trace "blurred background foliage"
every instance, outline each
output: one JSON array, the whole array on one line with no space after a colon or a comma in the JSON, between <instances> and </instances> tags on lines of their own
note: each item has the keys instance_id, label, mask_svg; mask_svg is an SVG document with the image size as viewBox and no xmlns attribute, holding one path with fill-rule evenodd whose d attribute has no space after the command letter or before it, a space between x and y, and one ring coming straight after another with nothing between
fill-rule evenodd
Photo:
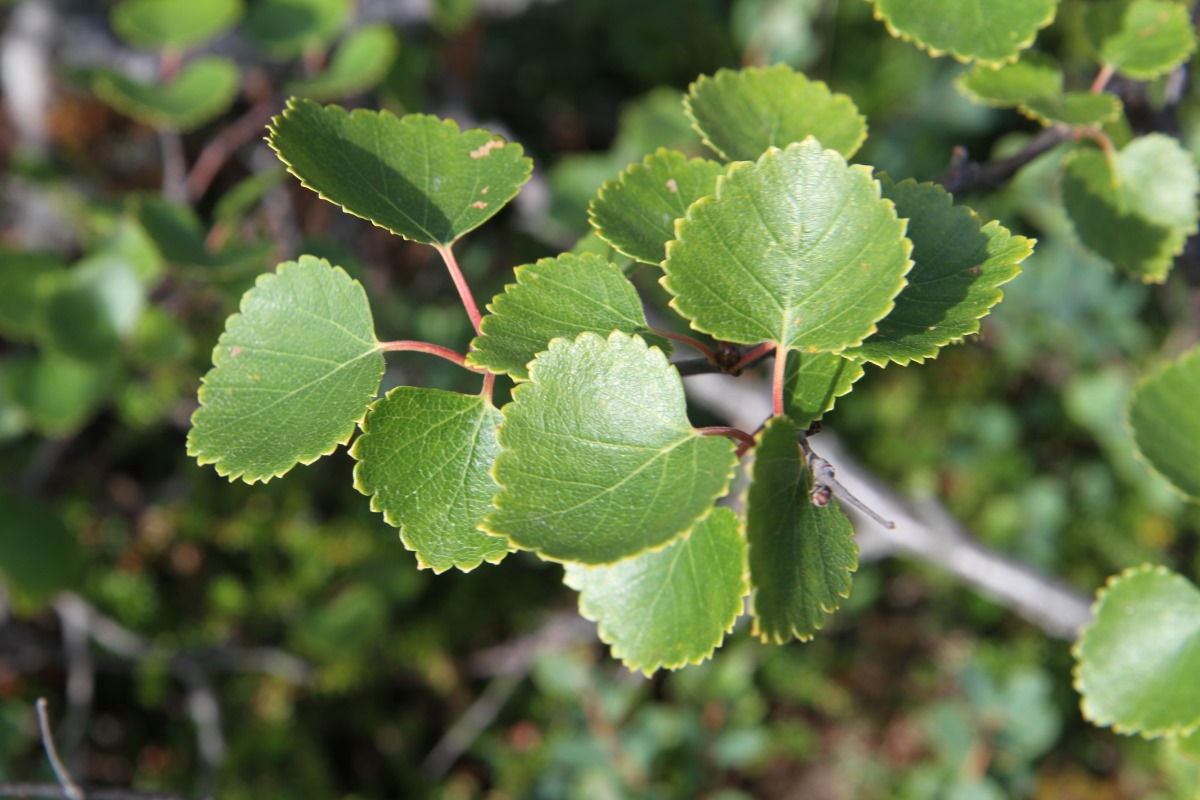
<instances>
[{"instance_id":1,"label":"blurred background foliage","mask_svg":"<svg viewBox=\"0 0 1200 800\"><path fill-rule=\"evenodd\" d=\"M494 129L522 143L537 162L535 177L511 210L464 241L458 257L481 300L499 292L514 266L567 249L587 233L586 206L601 182L661 145L702 154L678 102L689 81L722 67L786 61L852 96L872 126L859 160L899 177L938 178L958 145L978 159L1013 151L1036 130L1014 113L973 106L951 84L963 68L889 37L863 0L637 0L369 2L259 0L192 51L236 62L240 85L205 121L146 119L112 96L113 75L170 79L186 48L146 46L110 22L111 3L23 1L1 7L5 109L0 127L0 572L0 780L50 780L33 715L35 698L49 697L75 777L87 783L237 798L946 798L1195 798L1200 766L1166 749L1084 725L1071 684L1069 648L925 564L891 561L863 564L848 604L813 643L763 647L740 627L714 662L645 680L613 663L575 612L558 568L523 554L471 573L426 574L351 485L352 462L343 452L263 486L232 485L185 457L184 440L198 382L225 319L257 275L301 251L325 256L367 284L381 339L422 339L464 349L471 328L433 255L327 205L286 177L261 140L262 126L293 89L354 106L434 113ZM1199 509L1183 504L1136 463L1121 412L1136 375L1195 341L1199 271L1191 248L1163 287L1140 286L1080 249L1055 202L1058 151L1051 151L1000 191L966 201L1040 244L978 337L923 366L869 371L827 421L867 467L906 496L935 496L986 544L1092 592L1111 573L1145 560L1200 574ZM384 388L402 383L463 388L461 371L426 358L392 358ZM1069 22L1083 0L1068 0L1041 41L1070 65L1081 47ZM359 64L335 54L367 23L385 26L394 40ZM22 84L41 79L47 80L39 116L22 111ZM652 302L663 302L651 274L635 276ZM205 696L218 702L215 726L194 705ZM1200 141L1185 117L1181 136L1195 150Z\"/></svg>"}]
</instances>

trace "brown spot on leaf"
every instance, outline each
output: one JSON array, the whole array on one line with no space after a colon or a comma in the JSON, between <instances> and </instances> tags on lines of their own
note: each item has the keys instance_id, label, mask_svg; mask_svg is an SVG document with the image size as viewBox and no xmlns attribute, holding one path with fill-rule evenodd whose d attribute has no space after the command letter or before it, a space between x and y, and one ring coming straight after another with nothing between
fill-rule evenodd
<instances>
[{"instance_id":1,"label":"brown spot on leaf","mask_svg":"<svg viewBox=\"0 0 1200 800\"><path fill-rule=\"evenodd\" d=\"M488 204L480 201L476 201L471 204L473 208L481 210L488 208Z\"/></svg>"},{"instance_id":2,"label":"brown spot on leaf","mask_svg":"<svg viewBox=\"0 0 1200 800\"><path fill-rule=\"evenodd\" d=\"M230 348L229 354L231 358L237 357L242 352L243 348L239 345L235 345Z\"/></svg>"},{"instance_id":3,"label":"brown spot on leaf","mask_svg":"<svg viewBox=\"0 0 1200 800\"><path fill-rule=\"evenodd\" d=\"M975 276L981 274L981 265L974 265L967 270L968 274Z\"/></svg>"},{"instance_id":4,"label":"brown spot on leaf","mask_svg":"<svg viewBox=\"0 0 1200 800\"><path fill-rule=\"evenodd\" d=\"M671 178L666 181L666 185L668 189L671 193L678 193L678 187L677 183L675 179Z\"/></svg>"},{"instance_id":5,"label":"brown spot on leaf","mask_svg":"<svg viewBox=\"0 0 1200 800\"><path fill-rule=\"evenodd\" d=\"M490 187L486 186L481 189L480 194L482 195L486 195L489 191Z\"/></svg>"},{"instance_id":6,"label":"brown spot on leaf","mask_svg":"<svg viewBox=\"0 0 1200 800\"><path fill-rule=\"evenodd\" d=\"M474 150L470 152L470 157L476 159L488 156L492 150L504 147L504 140L495 139L490 140Z\"/></svg>"}]
</instances>

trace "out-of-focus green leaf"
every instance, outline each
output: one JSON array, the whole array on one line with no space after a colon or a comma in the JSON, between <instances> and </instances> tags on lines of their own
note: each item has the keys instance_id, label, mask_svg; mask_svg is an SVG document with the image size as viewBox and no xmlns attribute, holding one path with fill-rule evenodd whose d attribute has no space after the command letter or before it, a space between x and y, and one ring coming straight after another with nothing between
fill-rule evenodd
<instances>
[{"instance_id":1,"label":"out-of-focus green leaf","mask_svg":"<svg viewBox=\"0 0 1200 800\"><path fill-rule=\"evenodd\" d=\"M288 94L305 97L319 101L333 100L369 90L379 83L391 67L399 48L399 41L395 33L388 25L373 24L361 27L346 37L334 53L327 68L321 74L289 82L286 88Z\"/></svg>"},{"instance_id":2,"label":"out-of-focus green leaf","mask_svg":"<svg viewBox=\"0 0 1200 800\"><path fill-rule=\"evenodd\" d=\"M1142 381L1131 398L1128 414L1129 424L1140 455L1153 471L1162 476L1183 496L1194 502L1200 502L1200 408L1195 401L1200 397L1200 348L1196 348Z\"/></svg>"},{"instance_id":3,"label":"out-of-focus green leaf","mask_svg":"<svg viewBox=\"0 0 1200 800\"><path fill-rule=\"evenodd\" d=\"M296 58L309 48L322 48L333 41L348 18L352 8L351 0L257 0L250 7L241 30L251 40L276 57L285 60Z\"/></svg>"},{"instance_id":4,"label":"out-of-focus green leaf","mask_svg":"<svg viewBox=\"0 0 1200 800\"><path fill-rule=\"evenodd\" d=\"M892 202L880 197L880 188L867 167L847 165L841 156L810 139L782 150L770 150L756 163L741 162L719 179L716 194L696 202L677 226L677 238L669 248L662 283L674 296L672 306L702 331L723 340L747 344L770 342L811 352L836 352L860 344L891 311L910 267L911 242L904 237L905 223L898 219Z\"/></svg>"},{"instance_id":5,"label":"out-of-focus green leaf","mask_svg":"<svg viewBox=\"0 0 1200 800\"><path fill-rule=\"evenodd\" d=\"M1093 620L1084 630L1074 650L1076 658L1075 683L1082 698L1083 715L1095 724L1149 737L1192 733L1200 728L1200 682L1194 678L1200 673L1200 588L1165 567L1142 565L1114 577L1098 594Z\"/></svg>"},{"instance_id":6,"label":"out-of-focus green leaf","mask_svg":"<svg viewBox=\"0 0 1200 800\"><path fill-rule=\"evenodd\" d=\"M661 550L645 553L605 567L566 563L566 584L580 592L580 614L598 623L600 638L612 646L612 653L631 669L650 674L662 667L674 669L706 660L721 643L743 608L743 599L749 589L746 573L746 543L741 537L737 516L728 508L717 508L688 533Z\"/></svg>"},{"instance_id":7,"label":"out-of-focus green leaf","mask_svg":"<svg viewBox=\"0 0 1200 800\"><path fill-rule=\"evenodd\" d=\"M252 483L283 475L298 463L309 464L348 441L377 391L385 366L375 334L365 290L341 269L308 255L280 265L276 273L260 276L255 287L243 297L240 312L230 317L213 353L213 367L204 378L188 438L188 453L202 464L214 464L219 474Z\"/></svg>"},{"instance_id":8,"label":"out-of-focus green leaf","mask_svg":"<svg viewBox=\"0 0 1200 800\"><path fill-rule=\"evenodd\" d=\"M749 543L749 559L755 634L765 642L783 643L793 638L808 640L823 626L827 615L835 611L850 592L852 576L858 565L852 526L835 501L820 509L810 499L813 481L797 442L797 428L789 418L773 417L758 436L746 500L746 536Z\"/></svg>"},{"instance_id":9,"label":"out-of-focus green leaf","mask_svg":"<svg viewBox=\"0 0 1200 800\"><path fill-rule=\"evenodd\" d=\"M1187 5L1173 0L1098 0L1087 5L1085 21L1089 34L1104 63L1121 73L1137 80L1150 80L1167 73L1185 61L1196 50L1196 36Z\"/></svg>"},{"instance_id":10,"label":"out-of-focus green leaf","mask_svg":"<svg viewBox=\"0 0 1200 800\"><path fill-rule=\"evenodd\" d=\"M61 518L49 508L0 488L0 520L4 521L0 540L0 570L6 582L37 601L44 601L58 591L75 587L81 575L83 563L77 538L67 529Z\"/></svg>"},{"instance_id":11,"label":"out-of-focus green leaf","mask_svg":"<svg viewBox=\"0 0 1200 800\"><path fill-rule=\"evenodd\" d=\"M832 92L824 83L812 80L782 63L773 67L718 71L714 76L703 76L692 84L684 101L687 114L707 145L728 161L755 161L770 147L782 148L810 137L848 158L858 150L867 136L866 122L849 96Z\"/></svg>"},{"instance_id":12,"label":"out-of-focus green leaf","mask_svg":"<svg viewBox=\"0 0 1200 800\"><path fill-rule=\"evenodd\" d=\"M386 111L347 111L337 106L321 106L309 100L291 99L285 112L272 120L269 142L303 184L348 211L410 240L446 246L489 219L511 200L529 177L533 166L520 147L480 128L461 132L456 123L417 113L398 118Z\"/></svg>"},{"instance_id":13,"label":"out-of-focus green leaf","mask_svg":"<svg viewBox=\"0 0 1200 800\"><path fill-rule=\"evenodd\" d=\"M129 0L121 0L111 11L111 23L118 35L131 44L142 47L184 49L198 45L234 26L242 16L244 10L242 0Z\"/></svg>"},{"instance_id":14,"label":"out-of-focus green leaf","mask_svg":"<svg viewBox=\"0 0 1200 800\"><path fill-rule=\"evenodd\" d=\"M131 333L144 308L144 287L130 264L123 258L101 254L84 260L67 273L45 300L41 315L42 341L64 355L86 361L104 361L113 357L121 339Z\"/></svg>"},{"instance_id":15,"label":"out-of-focus green leaf","mask_svg":"<svg viewBox=\"0 0 1200 800\"><path fill-rule=\"evenodd\" d=\"M530 366L530 380L514 389L514 401L505 407L499 438L502 450L492 473L502 488L484 525L490 532L508 537L516 548L534 550L547 559L605 565L664 545L691 528L727 489L734 466L734 447L727 438L702 435L689 424L681 379L660 349L648 347L642 338L615 331L606 339L594 333L582 333L576 340L556 339Z\"/></svg>"},{"instance_id":16,"label":"out-of-focus green leaf","mask_svg":"<svg viewBox=\"0 0 1200 800\"><path fill-rule=\"evenodd\" d=\"M517 283L510 285L487 306L491 313L481 321L482 334L472 342L468 363L524 380L528 378L527 364L556 337L574 339L580 332L591 331L605 336L614 330L644 334L648 326L637 290L617 267L596 255L564 255L515 268ZM670 343L658 336L645 336L648 342L671 354Z\"/></svg>"},{"instance_id":17,"label":"out-of-focus green leaf","mask_svg":"<svg viewBox=\"0 0 1200 800\"><path fill-rule=\"evenodd\" d=\"M232 61L217 56L205 56L188 62L169 83L145 83L111 70L102 70L96 73L93 89L100 98L120 112L148 125L185 132L209 122L229 109L237 95L241 82L240 70Z\"/></svg>"},{"instance_id":18,"label":"out-of-focus green leaf","mask_svg":"<svg viewBox=\"0 0 1200 800\"><path fill-rule=\"evenodd\" d=\"M66 262L57 255L45 253L13 251L0 251L0 334L14 340L31 340L37 335L39 315L44 299L58 283L60 274L66 269Z\"/></svg>"},{"instance_id":19,"label":"out-of-focus green leaf","mask_svg":"<svg viewBox=\"0 0 1200 800\"><path fill-rule=\"evenodd\" d=\"M483 397L408 386L396 388L372 406L363 423L363 434L355 441L351 454L358 462L354 472L356 489L370 496L372 509L383 513L388 523L400 529L401 541L417 555L419 565L440 573L452 567L468 572L484 562L497 563L509 552L506 540L478 530L491 505L497 487L489 472L499 452L495 431L501 420L500 413Z\"/></svg>"},{"instance_id":20,"label":"out-of-focus green leaf","mask_svg":"<svg viewBox=\"0 0 1200 800\"><path fill-rule=\"evenodd\" d=\"M85 424L111 390L117 374L116 363L112 361L87 363L51 352L47 352L14 362L8 374L12 381L12 394L25 410L36 431L47 436L61 437L74 433Z\"/></svg>"}]
</instances>

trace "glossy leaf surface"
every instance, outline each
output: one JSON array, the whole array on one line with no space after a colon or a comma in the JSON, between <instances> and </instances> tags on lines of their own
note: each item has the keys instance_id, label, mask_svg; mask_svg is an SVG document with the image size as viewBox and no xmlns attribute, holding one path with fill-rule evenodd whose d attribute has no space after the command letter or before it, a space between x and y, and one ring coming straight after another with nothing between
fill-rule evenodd
<instances>
[{"instance_id":1,"label":"glossy leaf surface","mask_svg":"<svg viewBox=\"0 0 1200 800\"><path fill-rule=\"evenodd\" d=\"M403 385L372 405L363 423L363 431L350 451L358 463L354 471L356 487L371 498L371 509L382 512L388 523L398 528L404 545L417 554L419 565L439 573L453 567L467 572L484 562L497 563L508 553L507 541L477 529L490 509L497 487L489 472L499 451L495 431L501 419L498 411L482 397Z\"/></svg>"},{"instance_id":2,"label":"glossy leaf surface","mask_svg":"<svg viewBox=\"0 0 1200 800\"><path fill-rule=\"evenodd\" d=\"M641 338L616 331L606 338L586 332L574 340L556 339L530 366L530 381L515 388L513 402L504 407L499 439L502 449L493 473L502 490L493 501L497 508L484 523L489 531L509 538L513 545L553 560L606 564L664 545L691 528L727 489L734 466L734 445L726 438L700 435L688 422L681 378L660 350L648 346Z\"/></svg>"},{"instance_id":3,"label":"glossy leaf surface","mask_svg":"<svg viewBox=\"0 0 1200 800\"><path fill-rule=\"evenodd\" d=\"M1192 502L1200 502L1200 407L1196 402L1200 395L1200 349L1193 350L1140 383L1131 398L1128 419L1139 453L1147 464Z\"/></svg>"},{"instance_id":4,"label":"glossy leaf surface","mask_svg":"<svg viewBox=\"0 0 1200 800\"><path fill-rule=\"evenodd\" d=\"M447 245L492 217L513 197L531 174L532 164L520 147L480 128L461 132L455 122L415 113L399 118L387 111L346 111L338 106L321 106L311 101L292 99L284 113L272 120L269 143L303 184L344 209L408 239L429 244Z\"/></svg>"},{"instance_id":5,"label":"glossy leaf surface","mask_svg":"<svg viewBox=\"0 0 1200 800\"><path fill-rule=\"evenodd\" d=\"M96 77L93 87L99 97L118 111L139 121L153 126L185 132L204 124L225 112L236 98L241 82L240 72L234 62L219 57L207 56L188 62L169 83L145 83L110 70L101 71Z\"/></svg>"},{"instance_id":6,"label":"glossy leaf surface","mask_svg":"<svg viewBox=\"0 0 1200 800\"><path fill-rule=\"evenodd\" d=\"M759 434L751 470L751 484L746 496L746 534L749 545L750 576L753 588L751 608L754 619L754 632L765 642L783 643L793 638L808 640L823 626L826 619L850 593L853 572L857 569L857 549L851 524L835 502L822 509L812 504L809 494L814 484L797 442L797 427L788 417L773 417Z\"/></svg>"},{"instance_id":7,"label":"glossy leaf surface","mask_svg":"<svg viewBox=\"0 0 1200 800\"><path fill-rule=\"evenodd\" d=\"M858 344L875 330L875 322L887 315L905 282L911 246L891 202L880 197L880 188L867 167L847 165L841 156L810 139L782 150L769 150L758 162L737 164L719 180L715 196L697 201L677 227L678 238L668 246L662 283L674 297L672 305L698 329L723 340L747 344L769 341L811 352L835 352Z\"/></svg>"},{"instance_id":8,"label":"glossy leaf surface","mask_svg":"<svg viewBox=\"0 0 1200 800\"><path fill-rule=\"evenodd\" d=\"M1034 42L1039 30L1050 24L1055 16L1058 0L873 0L877 17L883 20L892 34L909 41L935 55L950 54L962 61L977 61L994 64L1011 61Z\"/></svg>"},{"instance_id":9,"label":"glossy leaf surface","mask_svg":"<svg viewBox=\"0 0 1200 800\"><path fill-rule=\"evenodd\" d=\"M1200 184L1194 159L1176 140L1161 134L1152 134L1135 139L1110 159L1098 150L1082 150L1072 153L1065 161L1062 182L1063 202L1079 237L1088 248L1147 282L1162 282L1188 238L1197 228L1196 194Z\"/></svg>"},{"instance_id":10,"label":"glossy leaf surface","mask_svg":"<svg viewBox=\"0 0 1200 800\"><path fill-rule=\"evenodd\" d=\"M1144 565L1115 576L1098 594L1093 621L1084 630L1074 650L1076 658L1075 684L1082 697L1083 715L1096 725L1111 726L1122 733L1139 733L1146 737L1193 732L1200 727L1200 639L1200 589L1183 577L1163 567Z\"/></svg>"},{"instance_id":11,"label":"glossy leaf surface","mask_svg":"<svg viewBox=\"0 0 1200 800\"><path fill-rule=\"evenodd\" d=\"M482 335L473 341L468 363L524 380L528 378L527 364L557 336L572 339L587 330L606 336L614 330L643 334L647 325L642 305L635 288L619 269L599 256L565 254L515 268L517 283L510 285L487 306L491 313L481 321ZM669 343L660 337L646 336L647 341L671 353Z\"/></svg>"},{"instance_id":12,"label":"glossy leaf surface","mask_svg":"<svg viewBox=\"0 0 1200 800\"><path fill-rule=\"evenodd\" d=\"M378 390L385 363L375 338L370 310L363 287L340 269L307 255L297 261L281 264L276 273L260 276L254 288L243 297L240 312L230 317L213 353L213 367L204 378L188 439L188 452L202 464L214 464L219 474L251 483L282 475L298 463L310 463L348 441Z\"/></svg>"},{"instance_id":13,"label":"glossy leaf surface","mask_svg":"<svg viewBox=\"0 0 1200 800\"><path fill-rule=\"evenodd\" d=\"M907 236L913 243L913 267L907 276L908 284L895 299L895 306L873 334L854 353L880 366L890 361L901 365L935 356L940 348L979 330L979 321L1003 296L998 287L1020 274L1019 264L1032 253L1033 241L1014 235L994 221L984 225L974 211L954 204L951 195L937 185L907 180L897 184L882 178L883 196L895 203L897 215L908 218Z\"/></svg>"},{"instance_id":14,"label":"glossy leaf surface","mask_svg":"<svg viewBox=\"0 0 1200 800\"><path fill-rule=\"evenodd\" d=\"M770 147L782 148L810 137L848 158L856 152L866 138L866 122L849 96L832 92L824 83L810 79L785 64L769 67L719 71L713 76L703 76L692 84L684 101L687 114L707 145L723 158L733 161L755 161Z\"/></svg>"},{"instance_id":15,"label":"glossy leaf surface","mask_svg":"<svg viewBox=\"0 0 1200 800\"><path fill-rule=\"evenodd\" d=\"M743 610L743 600L749 589L747 581L746 545L740 534L738 517L728 508L716 508L687 535L679 538L662 550L641 554L607 566L565 565L565 583L580 593L579 606L581 615L598 623L600 639L611 645L613 655L628 667L649 674L662 667L673 669L701 662L712 655Z\"/></svg>"},{"instance_id":16,"label":"glossy leaf surface","mask_svg":"<svg viewBox=\"0 0 1200 800\"><path fill-rule=\"evenodd\" d=\"M658 265L665 259L665 244L675 238L675 221L685 216L687 209L693 202L714 192L717 178L725 169L724 165L702 159L688 159L681 153L660 148L641 162L630 166L615 180L606 181L589 207L589 219L599 235L619 252L644 263Z\"/></svg>"}]
</instances>

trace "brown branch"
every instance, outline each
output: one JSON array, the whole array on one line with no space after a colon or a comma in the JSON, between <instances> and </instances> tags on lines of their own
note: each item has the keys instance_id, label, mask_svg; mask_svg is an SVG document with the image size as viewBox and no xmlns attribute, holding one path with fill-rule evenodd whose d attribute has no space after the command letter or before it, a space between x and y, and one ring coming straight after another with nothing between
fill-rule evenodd
<instances>
[{"instance_id":1,"label":"brown branch","mask_svg":"<svg viewBox=\"0 0 1200 800\"><path fill-rule=\"evenodd\" d=\"M991 191L999 188L1012 178L1020 169L1056 146L1074 137L1074 131L1065 125L1047 128L1036 135L1017 153L1006 158L981 163L971 161L965 148L955 147L951 162L944 175L936 181L953 194L973 190Z\"/></svg>"},{"instance_id":2,"label":"brown branch","mask_svg":"<svg viewBox=\"0 0 1200 800\"><path fill-rule=\"evenodd\" d=\"M204 194L223 166L238 149L263 132L266 122L278 108L278 100L271 95L254 105L236 121L227 126L204 147L184 180L184 193L189 202L194 203Z\"/></svg>"}]
</instances>

